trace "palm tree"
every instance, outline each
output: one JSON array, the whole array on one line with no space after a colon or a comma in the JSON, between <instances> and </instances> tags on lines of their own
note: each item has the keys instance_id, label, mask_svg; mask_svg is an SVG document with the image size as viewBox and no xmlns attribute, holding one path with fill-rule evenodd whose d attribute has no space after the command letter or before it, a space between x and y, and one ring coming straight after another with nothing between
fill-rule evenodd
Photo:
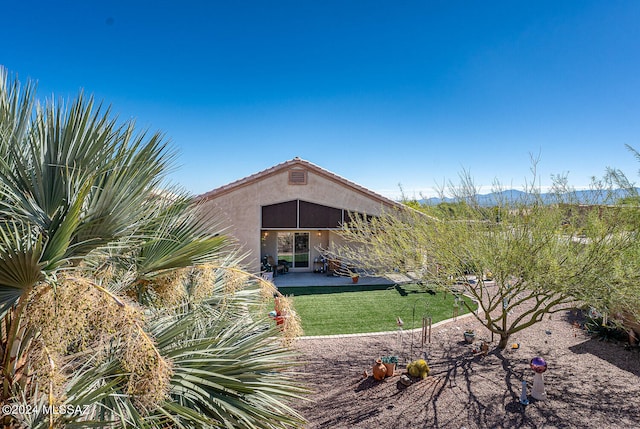
<instances>
[{"instance_id":1,"label":"palm tree","mask_svg":"<svg viewBox=\"0 0 640 429\"><path fill-rule=\"evenodd\" d=\"M137 133L132 122L119 125L107 109L81 94L68 107L62 102L35 103L33 84L24 86L0 69L0 348L2 389L0 403L14 406L2 423L38 427L70 426L201 427L289 427L299 425L303 419L287 405L287 398L298 398L303 392L286 373L293 359L289 348L273 338L282 334L266 324L261 297L275 292L239 266L240 255L216 225L204 220L188 195L165 184L175 154L158 134ZM290 317L289 331L297 330L296 317Z\"/></svg>"}]
</instances>

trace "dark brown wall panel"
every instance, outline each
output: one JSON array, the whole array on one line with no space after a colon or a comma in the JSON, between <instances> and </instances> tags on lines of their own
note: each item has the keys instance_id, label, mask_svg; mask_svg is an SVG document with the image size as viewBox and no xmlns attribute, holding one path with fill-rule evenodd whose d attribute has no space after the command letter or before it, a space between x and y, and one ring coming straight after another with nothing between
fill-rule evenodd
<instances>
[{"instance_id":1,"label":"dark brown wall panel","mask_svg":"<svg viewBox=\"0 0 640 429\"><path fill-rule=\"evenodd\" d=\"M265 206L262 207L262 228L297 228L297 200Z\"/></svg>"},{"instance_id":2,"label":"dark brown wall panel","mask_svg":"<svg viewBox=\"0 0 640 429\"><path fill-rule=\"evenodd\" d=\"M335 208L303 201L300 201L300 228L312 229L315 228L338 228L342 219L342 210Z\"/></svg>"}]
</instances>

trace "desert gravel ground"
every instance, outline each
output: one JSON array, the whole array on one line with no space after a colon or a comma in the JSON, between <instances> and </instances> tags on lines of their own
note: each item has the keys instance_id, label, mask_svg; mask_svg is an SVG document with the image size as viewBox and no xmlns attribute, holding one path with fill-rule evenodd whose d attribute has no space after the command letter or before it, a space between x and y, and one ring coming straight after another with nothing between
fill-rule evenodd
<instances>
[{"instance_id":1,"label":"desert gravel ground","mask_svg":"<svg viewBox=\"0 0 640 429\"><path fill-rule=\"evenodd\" d=\"M313 391L308 400L293 404L308 421L307 428L618 428L640 428L640 354L637 349L591 337L575 324L581 322L580 313L564 312L547 316L539 323L512 336L509 343L519 343L519 349L496 350L497 336L486 356L472 354L472 346L463 342L464 329L473 328L478 335L477 339L491 340L491 334L473 318L468 316L441 324L433 329L430 343L422 346L420 332L404 332L399 346L396 333L337 338L301 338L294 345L300 353L301 371L296 377ZM534 401L530 395L533 379L529 363L533 356L540 356L547 360L548 370L544 375L547 397L545 401ZM404 388L398 380L408 361L425 356L431 368L431 376ZM375 357L395 354L401 358L395 376L377 382L371 376L371 368ZM523 380L527 381L530 404L524 407L519 401Z\"/></svg>"}]
</instances>

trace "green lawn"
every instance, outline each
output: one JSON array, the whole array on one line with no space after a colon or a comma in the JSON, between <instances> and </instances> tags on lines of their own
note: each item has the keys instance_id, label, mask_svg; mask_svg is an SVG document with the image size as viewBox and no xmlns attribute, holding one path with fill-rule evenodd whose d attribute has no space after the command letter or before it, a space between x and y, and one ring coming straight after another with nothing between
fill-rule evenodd
<instances>
[{"instance_id":1,"label":"green lawn","mask_svg":"<svg viewBox=\"0 0 640 429\"><path fill-rule=\"evenodd\" d=\"M305 335L322 335L390 331L397 330L396 319L398 315L404 322L404 329L421 328L423 316L431 316L433 323L453 317L454 296L450 294L445 295L441 292L433 295L416 285L402 285L404 286L386 287L382 290L371 290L366 287L344 287L280 288L283 294L293 296L294 306L301 318ZM460 306L460 316L466 311Z\"/></svg>"}]
</instances>

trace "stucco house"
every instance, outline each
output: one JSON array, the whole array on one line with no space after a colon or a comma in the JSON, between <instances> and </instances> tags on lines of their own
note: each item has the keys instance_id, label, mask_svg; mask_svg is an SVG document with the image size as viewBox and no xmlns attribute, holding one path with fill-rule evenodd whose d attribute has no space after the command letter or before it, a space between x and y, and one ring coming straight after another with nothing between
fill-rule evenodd
<instances>
[{"instance_id":1,"label":"stucco house","mask_svg":"<svg viewBox=\"0 0 640 429\"><path fill-rule=\"evenodd\" d=\"M372 216L379 215L383 210L404 205L376 193L305 160L296 157L267 169L218 188L199 196L204 213L217 216L221 214L227 221L229 234L236 238L245 251L249 251L250 255L246 261L249 269L258 273L264 259L288 261L289 271L302 272L320 271L327 268L320 260L319 248L326 248L333 243L340 242L340 238L336 233L343 221L348 220L349 212Z\"/></svg>"}]
</instances>

